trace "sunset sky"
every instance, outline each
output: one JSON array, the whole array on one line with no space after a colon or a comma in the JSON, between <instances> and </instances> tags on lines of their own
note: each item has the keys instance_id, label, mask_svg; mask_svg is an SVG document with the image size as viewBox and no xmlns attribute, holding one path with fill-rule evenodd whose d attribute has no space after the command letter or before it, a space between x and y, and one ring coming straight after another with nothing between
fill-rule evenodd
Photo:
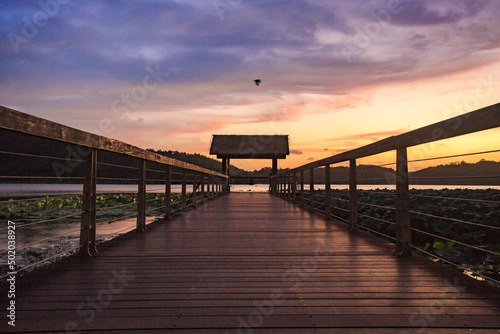
<instances>
[{"instance_id":1,"label":"sunset sky","mask_svg":"<svg viewBox=\"0 0 500 334\"><path fill-rule=\"evenodd\" d=\"M500 0L336 0L260 1L238 0L108 1L43 0L39 1L0 1L0 105L80 129L124 141L140 147L208 154L212 134L286 134L290 136L291 154L279 167L293 167L493 104L500 102ZM500 149L500 130L496 129L411 149L410 158L417 158ZM251 170L271 165L269 161L234 160L234 165ZM440 161L444 163L460 160L500 160L499 153ZM379 164L395 160L392 153L365 159L359 162ZM254 84L253 79L262 79L260 87ZM412 165L412 169L423 167L423 163Z\"/></svg>"}]
</instances>

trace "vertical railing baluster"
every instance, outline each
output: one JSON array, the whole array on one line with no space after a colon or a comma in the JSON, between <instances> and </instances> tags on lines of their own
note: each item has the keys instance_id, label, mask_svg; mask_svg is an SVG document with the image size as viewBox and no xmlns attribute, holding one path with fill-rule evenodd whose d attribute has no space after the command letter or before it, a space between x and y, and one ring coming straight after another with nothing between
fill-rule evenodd
<instances>
[{"instance_id":1,"label":"vertical railing baluster","mask_svg":"<svg viewBox=\"0 0 500 334\"><path fill-rule=\"evenodd\" d=\"M325 189L324 193L325 199L325 220L330 220L331 218L331 190L330 169L330 165L326 165L325 168Z\"/></svg>"},{"instance_id":2,"label":"vertical railing baluster","mask_svg":"<svg viewBox=\"0 0 500 334\"><path fill-rule=\"evenodd\" d=\"M407 148L397 149L396 183L396 247L395 252L402 256L410 256L412 251L411 248L411 229L409 197L409 182L408 167Z\"/></svg>"},{"instance_id":3,"label":"vertical railing baluster","mask_svg":"<svg viewBox=\"0 0 500 334\"><path fill-rule=\"evenodd\" d=\"M358 221L357 202L357 178L356 159L351 159L349 167L349 225L348 230L353 232L358 230L358 226L357 221Z\"/></svg>"},{"instance_id":4,"label":"vertical railing baluster","mask_svg":"<svg viewBox=\"0 0 500 334\"><path fill-rule=\"evenodd\" d=\"M310 202L309 210L310 212L314 212L314 168L311 168L310 171L310 192L309 196Z\"/></svg>"},{"instance_id":5,"label":"vertical railing baluster","mask_svg":"<svg viewBox=\"0 0 500 334\"><path fill-rule=\"evenodd\" d=\"M293 172L292 177L292 200L294 204L297 202L296 195L296 191L297 179L296 172Z\"/></svg>"},{"instance_id":6,"label":"vertical railing baluster","mask_svg":"<svg viewBox=\"0 0 500 334\"><path fill-rule=\"evenodd\" d=\"M141 158L140 162L138 191L137 210L137 231L141 232L145 232L146 230L145 222L146 218L146 160L142 159Z\"/></svg>"},{"instance_id":7,"label":"vertical railing baluster","mask_svg":"<svg viewBox=\"0 0 500 334\"><path fill-rule=\"evenodd\" d=\"M302 169L300 172L300 183L301 181L300 188L300 207L304 208L304 172Z\"/></svg>"},{"instance_id":8,"label":"vertical railing baluster","mask_svg":"<svg viewBox=\"0 0 500 334\"><path fill-rule=\"evenodd\" d=\"M286 177L287 187L287 199L290 200L291 200L292 193L291 189L292 185L292 179L290 171L288 174L287 172L287 179Z\"/></svg>"},{"instance_id":9,"label":"vertical railing baluster","mask_svg":"<svg viewBox=\"0 0 500 334\"><path fill-rule=\"evenodd\" d=\"M215 198L216 197L215 186L216 181L215 178L212 178L211 187L211 198Z\"/></svg>"},{"instance_id":10,"label":"vertical railing baluster","mask_svg":"<svg viewBox=\"0 0 500 334\"><path fill-rule=\"evenodd\" d=\"M196 207L197 205L197 178L198 180L197 173L195 172L193 172L193 178L192 193L192 197L191 195L193 207Z\"/></svg>"},{"instance_id":11,"label":"vertical railing baluster","mask_svg":"<svg viewBox=\"0 0 500 334\"><path fill-rule=\"evenodd\" d=\"M285 200L286 196L286 176L285 174L282 178L281 183L282 181L282 196Z\"/></svg>"},{"instance_id":12,"label":"vertical railing baluster","mask_svg":"<svg viewBox=\"0 0 500 334\"><path fill-rule=\"evenodd\" d=\"M202 172L201 174L201 203L204 204L205 200L205 176Z\"/></svg>"},{"instance_id":13,"label":"vertical railing baluster","mask_svg":"<svg viewBox=\"0 0 500 334\"><path fill-rule=\"evenodd\" d=\"M186 188L186 169L182 169L182 186L181 195L182 209L184 212L187 211L187 207Z\"/></svg>"},{"instance_id":14,"label":"vertical railing baluster","mask_svg":"<svg viewBox=\"0 0 500 334\"><path fill-rule=\"evenodd\" d=\"M97 162L97 150L93 148L87 158L87 161L85 165L85 179L83 187L83 194L81 223L80 238L80 243L79 256L91 256L92 252L96 251L95 241L96 239L96 184Z\"/></svg>"},{"instance_id":15,"label":"vertical railing baluster","mask_svg":"<svg viewBox=\"0 0 500 334\"><path fill-rule=\"evenodd\" d=\"M172 187L172 168L170 165L166 165L166 173L165 194L165 218L167 219L171 219L172 217L171 213L171 209L172 191L171 193Z\"/></svg>"},{"instance_id":16,"label":"vertical railing baluster","mask_svg":"<svg viewBox=\"0 0 500 334\"><path fill-rule=\"evenodd\" d=\"M207 175L207 194L206 196L208 200L210 200L212 195L211 192L211 179L210 175Z\"/></svg>"}]
</instances>

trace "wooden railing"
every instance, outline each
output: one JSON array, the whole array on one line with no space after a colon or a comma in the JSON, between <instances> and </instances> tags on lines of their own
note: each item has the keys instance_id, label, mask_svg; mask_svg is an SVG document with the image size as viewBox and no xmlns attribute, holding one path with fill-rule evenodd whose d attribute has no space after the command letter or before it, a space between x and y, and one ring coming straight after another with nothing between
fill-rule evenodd
<instances>
[{"instance_id":1,"label":"wooden railing","mask_svg":"<svg viewBox=\"0 0 500 334\"><path fill-rule=\"evenodd\" d=\"M278 185L275 194L300 205L303 207L307 206L311 212L318 211L315 207L316 198L323 198L321 205L325 209L320 211L328 219L332 219L332 206L330 165L349 162L348 185L348 209L341 209L348 212L348 231L354 231L358 229L358 197L357 159L363 158L390 151L395 151L395 182L396 186L395 195L395 221L391 222L377 219L386 223L395 225L395 234L392 238L395 243L395 252L400 255L410 255L415 247L412 243L412 232L427 233L412 229L410 215L410 198L407 148L454 137L470 134L481 131L500 127L500 104L495 104L478 110L399 135L395 136L352 150L285 171L273 176ZM324 195L315 194L315 188L314 172L315 168L324 168ZM307 176L309 180L309 191L305 190L304 182ZM485 250L492 255L500 256L498 252ZM500 226L486 226L496 230L500 229Z\"/></svg>"},{"instance_id":2,"label":"wooden railing","mask_svg":"<svg viewBox=\"0 0 500 334\"><path fill-rule=\"evenodd\" d=\"M147 202L146 197L146 184L164 184L165 188L163 202L164 216L170 219L172 212L172 185L181 185L181 190L179 208L185 211L189 205L195 206L207 200L221 195L227 192L227 176L220 173L154 153L117 140L79 130L0 106L0 129L3 143L0 152L5 166L12 158L31 159L28 164L17 164L15 170L3 168L0 177L0 182L16 182L31 183L35 182L76 183L83 184L80 236L78 250L81 255L90 255L96 251L96 198L98 194L96 188L98 181L105 183L125 183L138 185L136 206L137 214L136 230L142 232L146 231ZM188 182L193 183L193 190L189 196L187 188ZM43 169L43 175L34 175L32 170ZM53 161L48 165L39 163L43 160ZM125 159L128 163L116 163ZM21 137L21 142L13 138Z\"/></svg>"}]
</instances>

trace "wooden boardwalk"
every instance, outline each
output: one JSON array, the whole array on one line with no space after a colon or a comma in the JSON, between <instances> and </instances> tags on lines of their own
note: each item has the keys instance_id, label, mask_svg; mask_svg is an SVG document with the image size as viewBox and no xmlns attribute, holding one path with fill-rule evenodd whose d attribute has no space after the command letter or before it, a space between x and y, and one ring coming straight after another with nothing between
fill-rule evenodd
<instances>
[{"instance_id":1,"label":"wooden boardwalk","mask_svg":"<svg viewBox=\"0 0 500 334\"><path fill-rule=\"evenodd\" d=\"M99 255L89 259L70 257L35 273L17 279L16 300L16 327L7 326L5 314L7 290L2 285L0 332L40 333L44 332L143 333L396 333L500 333L500 289L487 286L447 268L417 256L410 259L401 259L392 255L393 247L388 242L362 232L352 234L345 232L345 224L335 221L327 222L269 194L249 193L231 193L169 221L161 221L148 225L148 233L132 232L99 246Z\"/></svg>"}]
</instances>

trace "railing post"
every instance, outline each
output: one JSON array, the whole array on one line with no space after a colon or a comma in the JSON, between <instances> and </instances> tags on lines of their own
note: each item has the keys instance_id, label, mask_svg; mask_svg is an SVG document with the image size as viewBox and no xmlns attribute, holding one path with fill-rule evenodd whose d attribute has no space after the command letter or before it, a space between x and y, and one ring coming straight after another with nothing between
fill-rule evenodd
<instances>
[{"instance_id":1,"label":"railing post","mask_svg":"<svg viewBox=\"0 0 500 334\"><path fill-rule=\"evenodd\" d=\"M288 171L286 179L287 185L287 199L290 200L292 199L292 193L291 189L292 181L291 173L289 172Z\"/></svg>"},{"instance_id":2,"label":"railing post","mask_svg":"<svg viewBox=\"0 0 500 334\"><path fill-rule=\"evenodd\" d=\"M325 220L330 220L331 218L331 190L330 169L330 165L326 165L325 168L325 193L324 191L325 197Z\"/></svg>"},{"instance_id":3,"label":"railing post","mask_svg":"<svg viewBox=\"0 0 500 334\"><path fill-rule=\"evenodd\" d=\"M286 199L286 190L287 192L286 185L286 177L287 177L285 173L282 178L282 198Z\"/></svg>"},{"instance_id":4,"label":"railing post","mask_svg":"<svg viewBox=\"0 0 500 334\"><path fill-rule=\"evenodd\" d=\"M278 188L278 196L281 197L282 197L282 178L281 176L277 178L278 186L277 184Z\"/></svg>"},{"instance_id":5,"label":"railing post","mask_svg":"<svg viewBox=\"0 0 500 334\"><path fill-rule=\"evenodd\" d=\"M79 256L91 256L91 252L96 252L96 184L97 162L97 150L93 148L87 159L85 171L85 179L83 187L83 197L81 223Z\"/></svg>"},{"instance_id":6,"label":"railing post","mask_svg":"<svg viewBox=\"0 0 500 334\"><path fill-rule=\"evenodd\" d=\"M297 202L296 197L296 191L297 179L296 172L293 172L292 177L292 200L294 204Z\"/></svg>"},{"instance_id":7,"label":"railing post","mask_svg":"<svg viewBox=\"0 0 500 334\"><path fill-rule=\"evenodd\" d=\"M354 232L358 230L357 219L358 221L357 204L357 178L356 159L351 159L349 167L349 226L348 231Z\"/></svg>"},{"instance_id":8,"label":"railing post","mask_svg":"<svg viewBox=\"0 0 500 334\"><path fill-rule=\"evenodd\" d=\"M211 199L212 197L211 185L212 186L211 178L208 174L207 179L207 199Z\"/></svg>"},{"instance_id":9,"label":"railing post","mask_svg":"<svg viewBox=\"0 0 500 334\"><path fill-rule=\"evenodd\" d=\"M409 197L409 182L408 171L407 148L397 149L396 183L396 246L395 253L396 253L402 256L410 256L412 252L411 245L411 229Z\"/></svg>"},{"instance_id":10,"label":"railing post","mask_svg":"<svg viewBox=\"0 0 500 334\"><path fill-rule=\"evenodd\" d=\"M309 212L314 212L314 168L311 168L310 171L310 193L309 195L310 199Z\"/></svg>"},{"instance_id":11,"label":"railing post","mask_svg":"<svg viewBox=\"0 0 500 334\"><path fill-rule=\"evenodd\" d=\"M191 195L193 207L196 207L197 205L197 173L195 172L193 172L193 178L192 193L192 197Z\"/></svg>"},{"instance_id":12,"label":"railing post","mask_svg":"<svg viewBox=\"0 0 500 334\"><path fill-rule=\"evenodd\" d=\"M182 186L181 195L182 209L183 211L187 211L187 207L186 188L186 169L183 169L182 172Z\"/></svg>"},{"instance_id":13,"label":"railing post","mask_svg":"<svg viewBox=\"0 0 500 334\"><path fill-rule=\"evenodd\" d=\"M146 218L146 160L142 159L140 161L140 167L139 172L140 172L138 188L137 214L137 231L141 232L145 232L146 230L145 222Z\"/></svg>"},{"instance_id":14,"label":"railing post","mask_svg":"<svg viewBox=\"0 0 500 334\"><path fill-rule=\"evenodd\" d=\"M165 195L165 217L166 219L170 219L172 218L171 213L171 193L172 175L172 171L171 173L172 167L168 165L166 167L166 174Z\"/></svg>"},{"instance_id":15,"label":"railing post","mask_svg":"<svg viewBox=\"0 0 500 334\"><path fill-rule=\"evenodd\" d=\"M205 200L205 176L203 173L199 176L201 176L201 203L204 204Z\"/></svg>"},{"instance_id":16,"label":"railing post","mask_svg":"<svg viewBox=\"0 0 500 334\"><path fill-rule=\"evenodd\" d=\"M300 207L304 208L304 172L302 169L300 172L300 183L301 181L300 190Z\"/></svg>"}]
</instances>

